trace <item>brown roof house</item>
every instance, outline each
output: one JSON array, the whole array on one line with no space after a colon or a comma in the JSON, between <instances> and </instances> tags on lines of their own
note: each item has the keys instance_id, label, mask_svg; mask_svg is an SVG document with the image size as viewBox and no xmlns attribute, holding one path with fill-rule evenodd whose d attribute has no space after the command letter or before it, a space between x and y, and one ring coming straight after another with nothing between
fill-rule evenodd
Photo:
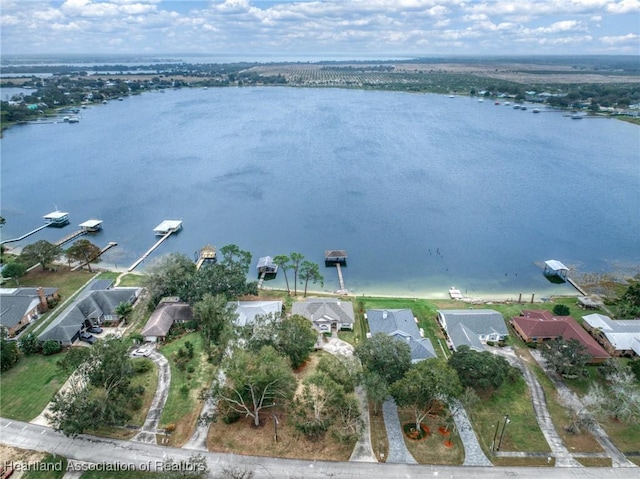
<instances>
[{"instance_id":1,"label":"brown roof house","mask_svg":"<svg viewBox=\"0 0 640 479\"><path fill-rule=\"evenodd\" d=\"M519 336L527 343L540 343L544 341L559 338L566 340L575 339L586 348L586 352L592 357L591 363L599 363L611 357L589 334L585 329L581 327L573 317L569 316L554 316L550 311L544 310L523 310L520 316L512 318L510 322Z\"/></svg>"},{"instance_id":2,"label":"brown roof house","mask_svg":"<svg viewBox=\"0 0 640 479\"><path fill-rule=\"evenodd\" d=\"M190 305L181 301L177 298L163 298L150 317L141 333L145 342L160 342L165 340L171 328L175 322L186 322L193 319L193 311Z\"/></svg>"}]
</instances>

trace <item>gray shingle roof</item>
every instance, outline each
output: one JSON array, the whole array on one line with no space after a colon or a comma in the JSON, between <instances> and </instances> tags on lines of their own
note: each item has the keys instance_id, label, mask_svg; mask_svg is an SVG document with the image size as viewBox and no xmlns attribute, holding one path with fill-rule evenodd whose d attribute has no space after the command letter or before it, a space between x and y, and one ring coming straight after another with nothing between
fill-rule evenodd
<instances>
[{"instance_id":1,"label":"gray shingle roof","mask_svg":"<svg viewBox=\"0 0 640 479\"><path fill-rule=\"evenodd\" d=\"M353 324L355 319L352 302L341 300L334 298L310 298L302 302L294 302L292 306L292 314L297 314L313 321L326 317L344 324Z\"/></svg>"},{"instance_id":2,"label":"gray shingle roof","mask_svg":"<svg viewBox=\"0 0 640 479\"><path fill-rule=\"evenodd\" d=\"M27 312L36 307L40 302L38 297L6 295L2 295L0 302L0 324L7 328L11 328L15 326L20 322Z\"/></svg>"},{"instance_id":3,"label":"gray shingle roof","mask_svg":"<svg viewBox=\"0 0 640 479\"><path fill-rule=\"evenodd\" d=\"M367 318L371 334L384 333L394 337L395 338L407 342L411 350L411 357L413 362L437 357L431 341L427 338L422 338L414 318L412 311L408 309L393 309L387 310L373 309L367 311Z\"/></svg>"},{"instance_id":4,"label":"gray shingle roof","mask_svg":"<svg viewBox=\"0 0 640 479\"><path fill-rule=\"evenodd\" d=\"M438 310L438 314L441 322L455 348L461 345L465 345L477 350L483 350L484 348L479 338L482 335L486 335L497 334L501 336L508 336L508 331L502 315L497 311L486 309L480 309L476 310Z\"/></svg>"},{"instance_id":5,"label":"gray shingle roof","mask_svg":"<svg viewBox=\"0 0 640 479\"><path fill-rule=\"evenodd\" d=\"M51 339L68 345L73 340L75 335L82 329L85 320L91 320L95 321L104 316L114 315L115 308L122 302L132 302L136 299L137 292L137 288L118 288L114 289L101 291L92 291L88 294L84 295L78 300L64 310L37 338L42 341Z\"/></svg>"}]
</instances>

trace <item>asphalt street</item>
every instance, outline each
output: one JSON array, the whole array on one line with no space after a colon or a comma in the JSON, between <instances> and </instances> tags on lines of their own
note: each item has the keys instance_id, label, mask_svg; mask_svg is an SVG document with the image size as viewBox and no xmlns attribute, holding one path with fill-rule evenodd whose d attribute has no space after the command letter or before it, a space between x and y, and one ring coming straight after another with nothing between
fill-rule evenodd
<instances>
[{"instance_id":1,"label":"asphalt street","mask_svg":"<svg viewBox=\"0 0 640 479\"><path fill-rule=\"evenodd\" d=\"M463 478L485 479L509 476L521 479L591 479L596 478L619 479L638 479L638 468L542 468L464 467L357 462L334 462L284 459L203 452L198 452L205 457L210 470L210 477L215 477L225 470L240 469L253 472L254 479L296 478L323 479L377 479L402 478L407 479L433 477L452 479ZM168 458L175 461L188 460L195 451L130 441L107 439L86 435L69 438L46 427L18 421L0 418L0 442L18 448L54 453L78 461L95 464L110 464L122 470L134 467L147 470L155 470Z\"/></svg>"}]
</instances>

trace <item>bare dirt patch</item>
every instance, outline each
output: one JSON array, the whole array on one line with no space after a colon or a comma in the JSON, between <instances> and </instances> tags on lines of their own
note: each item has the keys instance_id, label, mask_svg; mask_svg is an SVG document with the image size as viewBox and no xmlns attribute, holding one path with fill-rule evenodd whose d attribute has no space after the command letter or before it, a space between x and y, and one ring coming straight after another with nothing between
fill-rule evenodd
<instances>
[{"instance_id":1,"label":"bare dirt patch","mask_svg":"<svg viewBox=\"0 0 640 479\"><path fill-rule=\"evenodd\" d=\"M45 457L45 453L44 453L16 448L2 444L0 444L0 465L10 464L11 463L34 464L40 462ZM23 471L15 470L11 477L17 479L23 476Z\"/></svg>"}]
</instances>

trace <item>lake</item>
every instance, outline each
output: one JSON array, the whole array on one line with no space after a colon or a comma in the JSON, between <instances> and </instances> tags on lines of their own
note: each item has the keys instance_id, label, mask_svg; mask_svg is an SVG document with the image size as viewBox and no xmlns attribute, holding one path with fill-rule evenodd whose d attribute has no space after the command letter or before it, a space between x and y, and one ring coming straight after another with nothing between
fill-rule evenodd
<instances>
[{"instance_id":1,"label":"lake","mask_svg":"<svg viewBox=\"0 0 640 479\"><path fill-rule=\"evenodd\" d=\"M71 225L61 230L50 227L15 245L20 246L42 239L54 241L77 229L76 225L92 217L104 220L104 231L89 239L101 246L113 240L119 244L105 255L105 263L127 268L156 241L152 229L165 219L183 220L184 230L168 239L140 268L163 254L176 251L192 257L202 246L236 244L257 257L298 252L321 265L327 291L339 289L336 270L323 268L325 249L347 249L350 258L344 273L347 288L354 293L443 297L452 285L470 295L493 294L523 296L575 293L568 285L553 285L542 276L540 263L554 258L572 267L572 273L635 270L640 266L640 127L612 119L571 119L561 112L543 109L540 114L466 97L351 90L347 89L254 88L186 89L147 93L81 110L81 122L20 125L7 130L1 142L1 213L8 221L2 229L2 239L17 237L42 224L42 216L58 208L70 213ZM281 276L267 286L284 286Z\"/></svg>"}]
</instances>

